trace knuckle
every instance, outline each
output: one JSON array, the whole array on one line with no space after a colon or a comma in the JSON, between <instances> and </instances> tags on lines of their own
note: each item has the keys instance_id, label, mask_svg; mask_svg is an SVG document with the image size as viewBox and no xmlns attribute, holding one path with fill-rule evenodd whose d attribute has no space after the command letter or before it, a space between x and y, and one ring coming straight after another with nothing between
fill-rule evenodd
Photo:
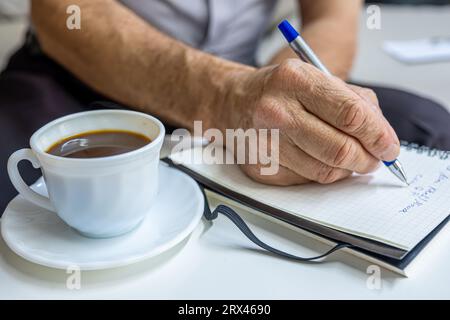
<instances>
[{"instance_id":1,"label":"knuckle","mask_svg":"<svg viewBox=\"0 0 450 320\"><path fill-rule=\"evenodd\" d=\"M377 96L375 92L371 89L369 89L365 88L365 91L367 95L375 99L377 99Z\"/></svg>"},{"instance_id":2,"label":"knuckle","mask_svg":"<svg viewBox=\"0 0 450 320\"><path fill-rule=\"evenodd\" d=\"M353 142L350 138L346 138L343 143L342 143L337 147L335 152L334 153L330 163L333 167L344 167L346 166L354 160L356 152L356 148L354 143Z\"/></svg>"},{"instance_id":3,"label":"knuckle","mask_svg":"<svg viewBox=\"0 0 450 320\"><path fill-rule=\"evenodd\" d=\"M375 94L373 90L368 88L363 88L365 87L361 88L360 89L362 94L369 96L374 96Z\"/></svg>"},{"instance_id":4,"label":"knuckle","mask_svg":"<svg viewBox=\"0 0 450 320\"><path fill-rule=\"evenodd\" d=\"M324 164L325 165L321 165L317 172L317 182L321 184L330 184L334 182L338 179L338 170L334 168Z\"/></svg>"},{"instance_id":5,"label":"knuckle","mask_svg":"<svg viewBox=\"0 0 450 320\"><path fill-rule=\"evenodd\" d=\"M388 130L383 130L380 132L375 134L374 137L375 137L372 143L371 144L371 149L376 153L380 153L387 149L392 143L392 140L390 134L386 131Z\"/></svg>"},{"instance_id":6,"label":"knuckle","mask_svg":"<svg viewBox=\"0 0 450 320\"><path fill-rule=\"evenodd\" d=\"M364 127L366 120L366 115L360 104L358 99L354 98L347 98L341 105L339 109L339 114L337 118L337 123L340 128L347 132L353 133L359 131Z\"/></svg>"},{"instance_id":7,"label":"knuckle","mask_svg":"<svg viewBox=\"0 0 450 320\"><path fill-rule=\"evenodd\" d=\"M263 127L269 128L275 125L282 127L286 123L289 121L289 116L285 109L276 98L272 97L265 97L260 100L259 106L254 114L255 125Z\"/></svg>"},{"instance_id":8,"label":"knuckle","mask_svg":"<svg viewBox=\"0 0 450 320\"><path fill-rule=\"evenodd\" d=\"M300 60L296 59L287 59L279 64L279 69L280 71L289 73L290 72L295 72L301 67L302 63Z\"/></svg>"},{"instance_id":9,"label":"knuckle","mask_svg":"<svg viewBox=\"0 0 450 320\"><path fill-rule=\"evenodd\" d=\"M378 106L378 98L376 94L373 90L365 88L365 94L368 99L373 103Z\"/></svg>"},{"instance_id":10,"label":"knuckle","mask_svg":"<svg viewBox=\"0 0 450 320\"><path fill-rule=\"evenodd\" d=\"M286 84L292 82L298 82L301 78L302 72L301 72L303 63L297 59L288 59L279 64L274 70L272 80L279 84L280 83Z\"/></svg>"}]
</instances>

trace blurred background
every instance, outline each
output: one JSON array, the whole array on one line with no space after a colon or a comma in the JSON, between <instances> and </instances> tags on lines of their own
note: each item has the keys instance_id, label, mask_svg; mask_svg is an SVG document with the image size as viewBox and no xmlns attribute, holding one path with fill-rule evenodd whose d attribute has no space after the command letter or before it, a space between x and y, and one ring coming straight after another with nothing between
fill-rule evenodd
<instances>
[{"instance_id":1,"label":"blurred background","mask_svg":"<svg viewBox=\"0 0 450 320\"><path fill-rule=\"evenodd\" d=\"M450 91L448 87L450 80L450 59L432 63L425 63L412 65L403 63L389 56L383 49L386 41L404 41L408 40L437 38L450 40L450 0L381 0L377 1L367 1L367 4L377 3L381 9L381 30L372 30L366 27L369 14L363 9L361 13L360 30L358 53L351 77L353 81L364 82L406 89L434 99L443 104L450 110ZM22 42L28 23L29 0L0 0L0 70L5 64L9 56ZM257 59L262 65L277 49L286 44L276 29L277 22L285 18L298 22L296 15L296 6L294 0L279 0L277 9L274 13L273 21L259 50Z\"/></svg>"}]
</instances>

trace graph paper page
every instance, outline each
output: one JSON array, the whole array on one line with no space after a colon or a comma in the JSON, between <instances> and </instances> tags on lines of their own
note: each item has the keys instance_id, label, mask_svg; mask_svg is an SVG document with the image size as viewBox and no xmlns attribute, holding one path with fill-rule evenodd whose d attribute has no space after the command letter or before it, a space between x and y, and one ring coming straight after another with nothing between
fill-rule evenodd
<instances>
[{"instance_id":1,"label":"graph paper page","mask_svg":"<svg viewBox=\"0 0 450 320\"><path fill-rule=\"evenodd\" d=\"M255 182L242 173L237 165L199 164L198 155L201 149L196 148L196 153L191 149L171 155L172 161L179 163L207 178L231 190L270 206L338 230L382 242L409 251L450 214L450 159L443 160L438 157L431 157L426 154L418 154L417 150L402 150L399 160L407 171L410 187L403 186L384 166L369 176L354 175L346 180L329 185L323 185L312 183L298 186L284 187L269 186Z\"/></svg>"}]
</instances>

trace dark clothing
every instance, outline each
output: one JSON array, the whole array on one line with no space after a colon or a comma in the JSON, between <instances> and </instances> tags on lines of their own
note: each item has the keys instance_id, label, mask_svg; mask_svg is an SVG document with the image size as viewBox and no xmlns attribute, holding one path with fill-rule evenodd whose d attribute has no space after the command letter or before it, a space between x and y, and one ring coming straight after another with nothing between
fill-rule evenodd
<instances>
[{"instance_id":1,"label":"dark clothing","mask_svg":"<svg viewBox=\"0 0 450 320\"><path fill-rule=\"evenodd\" d=\"M39 128L50 121L65 115L104 107L91 103L106 99L88 88L55 62L40 53L35 51L29 46L25 46L12 56L7 67L0 75L0 183L1 187L0 204L0 215L8 203L17 193L9 180L6 169L8 157L15 151L21 148L29 147L28 141L32 134ZM407 92L391 89L364 85L373 89L377 94L383 112L396 131L400 139L446 150L450 150L450 114L441 106L432 101ZM21 165L21 170L26 181L30 184L40 176L39 170L34 170L28 162Z\"/></svg>"}]
</instances>

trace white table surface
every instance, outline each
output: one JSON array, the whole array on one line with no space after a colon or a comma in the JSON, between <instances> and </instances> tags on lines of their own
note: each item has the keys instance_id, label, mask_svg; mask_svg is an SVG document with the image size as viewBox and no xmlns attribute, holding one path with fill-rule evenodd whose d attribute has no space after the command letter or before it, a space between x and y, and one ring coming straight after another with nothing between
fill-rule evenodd
<instances>
[{"instance_id":1,"label":"white table surface","mask_svg":"<svg viewBox=\"0 0 450 320\"><path fill-rule=\"evenodd\" d=\"M212 226L204 220L189 238L173 249L155 258L127 267L101 271L87 271L81 273L81 290L70 290L66 288L67 275L64 270L57 270L39 266L24 260L10 251L0 239L0 299L74 299L78 298L89 299L282 299L395 299L399 298L428 299L450 298L450 246L450 225L442 232L440 246L443 250L436 250L422 257L422 262L412 277L406 278L381 268L381 290L370 290L367 285L367 267L371 264L346 253L336 253L322 264L302 264L278 258L255 251L255 247L224 217L220 216ZM262 239L279 247L300 254L310 255L315 251L324 251L327 246L260 218L245 214L244 218L250 222L250 226Z\"/></svg>"},{"instance_id":2,"label":"white table surface","mask_svg":"<svg viewBox=\"0 0 450 320\"><path fill-rule=\"evenodd\" d=\"M104 271L81 272L81 290L70 290L65 287L68 274L61 270L56 270L36 265L25 260L12 253L0 237L0 299L34 298L45 299L109 298L144 299L279 299L319 298L332 299L338 298L375 299L419 298L428 299L450 298L450 225L441 232L439 247L444 249L425 253L421 265L411 278L406 278L382 269L382 285L380 290L370 290L366 284L368 276L366 272L369 263L345 253L336 253L323 264L301 264L256 252L253 245L222 215L213 225L203 221L189 238L173 249L155 258L127 267ZM450 31L450 9L400 9L382 7L382 31L370 31L363 28L361 34L360 54L357 60L353 74L355 79L394 85L398 87L413 89L433 97L450 106L450 91L448 87L450 72L450 63L440 63L409 67L402 65L386 56L380 48L383 39L409 39L421 36L444 35ZM260 218L241 212L254 230L262 239L284 249L306 255L325 250L327 246Z\"/></svg>"}]
</instances>

